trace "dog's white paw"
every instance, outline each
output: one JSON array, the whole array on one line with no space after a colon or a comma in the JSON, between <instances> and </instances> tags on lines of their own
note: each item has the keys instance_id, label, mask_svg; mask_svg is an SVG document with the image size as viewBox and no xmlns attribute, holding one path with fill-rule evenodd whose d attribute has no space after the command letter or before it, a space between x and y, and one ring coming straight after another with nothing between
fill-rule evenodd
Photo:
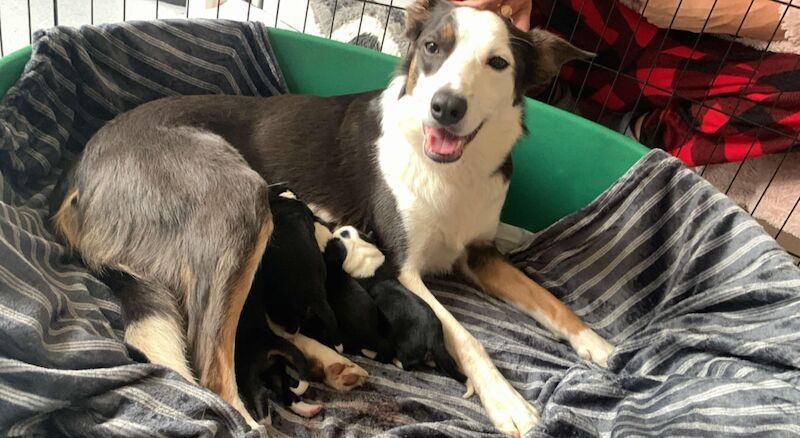
<instances>
[{"instance_id":1,"label":"dog's white paw","mask_svg":"<svg viewBox=\"0 0 800 438\"><path fill-rule=\"evenodd\" d=\"M475 390L480 396L484 407L491 421L498 430L509 436L520 437L538 424L539 414L537 410L520 395L496 369L484 369L481 376L474 379Z\"/></svg>"},{"instance_id":2,"label":"dog's white paw","mask_svg":"<svg viewBox=\"0 0 800 438\"><path fill-rule=\"evenodd\" d=\"M576 335L570 337L569 341L571 345L582 359L591 361L605 368L608 366L608 358L615 347L592 330L587 328Z\"/></svg>"},{"instance_id":3,"label":"dog's white paw","mask_svg":"<svg viewBox=\"0 0 800 438\"><path fill-rule=\"evenodd\" d=\"M335 389L341 391L348 391L363 384L369 376L366 370L353 363L347 359L342 357L340 361L326 365L324 369L325 376L324 380L326 384Z\"/></svg>"}]
</instances>

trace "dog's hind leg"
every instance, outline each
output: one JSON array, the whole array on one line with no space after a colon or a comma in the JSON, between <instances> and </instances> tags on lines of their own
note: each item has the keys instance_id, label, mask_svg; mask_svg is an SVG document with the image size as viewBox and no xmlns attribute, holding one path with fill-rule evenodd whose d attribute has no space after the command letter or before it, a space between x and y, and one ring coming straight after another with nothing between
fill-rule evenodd
<instances>
[{"instance_id":1,"label":"dog's hind leg","mask_svg":"<svg viewBox=\"0 0 800 438\"><path fill-rule=\"evenodd\" d=\"M570 343L580 357L606 367L608 358L613 349L612 345L599 336L565 305L554 296L508 262L492 245L469 247L465 273L486 292L507 302L526 313L549 330L557 337Z\"/></svg>"},{"instance_id":2,"label":"dog's hind leg","mask_svg":"<svg viewBox=\"0 0 800 438\"><path fill-rule=\"evenodd\" d=\"M245 408L238 394L234 368L234 343L239 317L272 228L267 184L226 140L209 132L186 127L158 126L151 129L154 120L140 114L124 123L106 125L90 141L63 188L65 195L54 218L56 228L96 274L111 269L124 272L139 280L155 285L180 308L185 324L188 357L200 384L212 390L237 409L251 426L257 425ZM138 328L139 332L170 325L163 320L151 321ZM129 124L139 123L147 128L133 129Z\"/></svg>"},{"instance_id":3,"label":"dog's hind leg","mask_svg":"<svg viewBox=\"0 0 800 438\"><path fill-rule=\"evenodd\" d=\"M165 366L175 371L187 380L194 383L195 379L186 356L187 351L183 319L171 292L149 282L135 279L129 275L118 271L107 271L100 277L113 291L120 300L125 327L125 341L143 352L152 363Z\"/></svg>"},{"instance_id":4,"label":"dog's hind leg","mask_svg":"<svg viewBox=\"0 0 800 438\"><path fill-rule=\"evenodd\" d=\"M241 259L238 268L224 281L222 290L212 286L209 298L214 304L199 308L200 303L196 302L191 304L195 308L188 314L197 316L189 319L190 333L194 335L195 361L200 383L218 394L235 408L254 426L255 421L251 418L239 396L235 375L234 354L236 331L240 315L272 229L271 216L267 215L254 242ZM224 262L218 264L217 278L224 278Z\"/></svg>"}]
</instances>

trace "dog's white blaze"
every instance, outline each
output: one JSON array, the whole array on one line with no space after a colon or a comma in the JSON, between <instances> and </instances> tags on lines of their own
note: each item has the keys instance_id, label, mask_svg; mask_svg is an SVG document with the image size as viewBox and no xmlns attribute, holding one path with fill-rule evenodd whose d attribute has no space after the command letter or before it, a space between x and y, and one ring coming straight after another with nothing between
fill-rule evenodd
<instances>
[{"instance_id":1,"label":"dog's white blaze","mask_svg":"<svg viewBox=\"0 0 800 438\"><path fill-rule=\"evenodd\" d=\"M451 89L466 98L468 103L466 116L453 130L460 135L466 135L477 129L480 124L495 115L498 109L506 109L512 106L514 99L514 59L509 42L509 33L504 23L492 12L478 10L471 8L458 8L453 11L453 16L456 23L456 43L454 49L437 71L428 76L422 74L418 78L412 94L416 114L425 114L430 118L430 103L434 94L441 89L446 88ZM497 55L509 62L509 66L500 72L488 66L488 59Z\"/></svg>"},{"instance_id":2,"label":"dog's white blaze","mask_svg":"<svg viewBox=\"0 0 800 438\"><path fill-rule=\"evenodd\" d=\"M124 335L125 341L142 351L151 362L167 367L175 371L190 382L196 382L189 367L186 357L186 345L182 329L175 321L168 317L157 315L153 315L132 323L127 327Z\"/></svg>"}]
</instances>

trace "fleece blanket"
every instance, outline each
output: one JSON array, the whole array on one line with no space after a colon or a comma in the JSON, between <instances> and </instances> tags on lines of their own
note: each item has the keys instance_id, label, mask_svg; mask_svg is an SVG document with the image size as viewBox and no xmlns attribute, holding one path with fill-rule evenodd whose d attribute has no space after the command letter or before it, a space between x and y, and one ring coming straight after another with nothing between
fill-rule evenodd
<instances>
[{"instance_id":1,"label":"fleece blanket","mask_svg":"<svg viewBox=\"0 0 800 438\"><path fill-rule=\"evenodd\" d=\"M482 343L511 383L541 411L541 421L530 436L794 436L800 433L800 274L787 254L744 211L672 157L654 150L590 205L534 236L510 255L518 266L561 298L602 335L617 345L606 370L581 360L528 317L453 277L428 280L436 295ZM117 114L153 98L174 94L225 93L267 95L285 92L285 85L270 49L266 32L257 24L203 20L146 22L76 29L60 28L37 34L32 59L16 87L0 103L0 423L0 436L256 436L233 410L212 393L147 360L122 341L124 327L117 298L53 237L47 216L48 196L57 177L99 127ZM314 419L302 419L280 406L274 406L273 436L497 436L477 398L462 400L463 386L430 370L407 372L358 357L352 358L372 374L364 386L344 394L314 383L305 396L326 406Z\"/></svg>"}]
</instances>

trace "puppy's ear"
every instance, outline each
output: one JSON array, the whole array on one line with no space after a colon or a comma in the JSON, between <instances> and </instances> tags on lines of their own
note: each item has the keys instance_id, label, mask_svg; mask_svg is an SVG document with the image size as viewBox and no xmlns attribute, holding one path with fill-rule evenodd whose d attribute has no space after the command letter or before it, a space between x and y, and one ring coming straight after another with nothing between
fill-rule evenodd
<instances>
[{"instance_id":1,"label":"puppy's ear","mask_svg":"<svg viewBox=\"0 0 800 438\"><path fill-rule=\"evenodd\" d=\"M543 84L558 74L562 65L567 62L579 59L592 59L596 54L579 49L560 37L543 29L535 28L528 33L533 45L536 54L531 74L529 77L531 88Z\"/></svg>"},{"instance_id":2,"label":"puppy's ear","mask_svg":"<svg viewBox=\"0 0 800 438\"><path fill-rule=\"evenodd\" d=\"M413 41L420 35L425 21L429 16L431 11L436 5L445 0L416 0L406 8L406 37Z\"/></svg>"}]
</instances>

